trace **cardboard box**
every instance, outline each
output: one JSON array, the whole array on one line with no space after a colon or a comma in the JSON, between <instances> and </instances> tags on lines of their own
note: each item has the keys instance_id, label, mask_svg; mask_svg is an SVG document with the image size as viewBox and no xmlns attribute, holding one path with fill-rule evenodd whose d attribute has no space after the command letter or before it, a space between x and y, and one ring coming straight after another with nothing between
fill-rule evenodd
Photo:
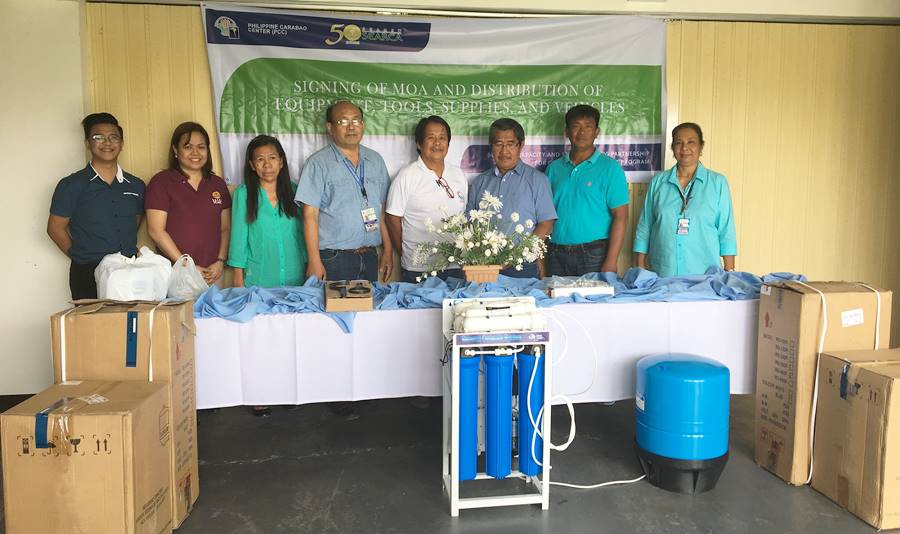
<instances>
[{"instance_id":1,"label":"cardboard box","mask_svg":"<svg viewBox=\"0 0 900 534\"><path fill-rule=\"evenodd\" d=\"M800 485L806 482L809 470L809 421L811 412L817 351L822 329L822 307L820 294L796 281L762 285L759 307L755 431L755 461L792 485ZM860 284L848 282L806 282L808 286L819 290L826 296L827 326L823 352L842 350L873 349L876 345L876 322L878 322L878 348L888 348L890 338L892 293L880 289L880 321L876 318L879 300L875 292Z\"/></svg>"},{"instance_id":2,"label":"cardboard box","mask_svg":"<svg viewBox=\"0 0 900 534\"><path fill-rule=\"evenodd\" d=\"M373 305L372 286L370 282L365 280L354 280L350 281L325 281L325 312L346 312L369 311L373 310Z\"/></svg>"},{"instance_id":3,"label":"cardboard box","mask_svg":"<svg viewBox=\"0 0 900 534\"><path fill-rule=\"evenodd\" d=\"M7 534L127 534L172 532L172 516L169 473L171 431L165 382L77 382L52 386L0 415L0 446L2 452L4 508Z\"/></svg>"},{"instance_id":4,"label":"cardboard box","mask_svg":"<svg viewBox=\"0 0 900 534\"><path fill-rule=\"evenodd\" d=\"M191 303L130 303L103 301L81 301L78 306L53 315L51 319L54 376L57 383L69 380L127 380L146 381L150 378L169 383L168 393L170 424L173 434L171 445L173 527L177 528L188 515L199 494L198 455L196 440L196 408L193 311ZM148 335L152 316L152 336Z\"/></svg>"},{"instance_id":5,"label":"cardboard box","mask_svg":"<svg viewBox=\"0 0 900 534\"><path fill-rule=\"evenodd\" d=\"M812 487L876 528L887 529L900 527L900 350L837 352L823 355L820 362L819 387L816 417Z\"/></svg>"}]
</instances>

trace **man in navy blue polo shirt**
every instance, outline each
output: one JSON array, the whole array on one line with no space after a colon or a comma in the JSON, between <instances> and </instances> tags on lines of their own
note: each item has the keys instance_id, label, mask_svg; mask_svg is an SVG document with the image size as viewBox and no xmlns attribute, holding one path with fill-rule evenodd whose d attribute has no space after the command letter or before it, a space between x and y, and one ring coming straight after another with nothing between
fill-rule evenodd
<instances>
[{"instance_id":1,"label":"man in navy blue polo shirt","mask_svg":"<svg viewBox=\"0 0 900 534\"><path fill-rule=\"evenodd\" d=\"M122 170L117 161L124 143L123 130L114 116L108 113L93 113L82 120L86 145L92 157L86 167L60 180L53 194L47 228L48 234L61 251L71 259L69 282L72 299L98 298L94 270L105 255L118 252L129 257L136 254L137 231L143 212L145 184L138 178Z\"/></svg>"}]
</instances>

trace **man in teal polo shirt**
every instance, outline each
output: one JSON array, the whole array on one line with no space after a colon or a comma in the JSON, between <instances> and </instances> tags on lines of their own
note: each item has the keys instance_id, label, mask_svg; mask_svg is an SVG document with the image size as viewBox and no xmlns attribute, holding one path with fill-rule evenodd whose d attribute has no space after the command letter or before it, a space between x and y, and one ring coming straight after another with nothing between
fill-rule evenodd
<instances>
[{"instance_id":1,"label":"man in teal polo shirt","mask_svg":"<svg viewBox=\"0 0 900 534\"><path fill-rule=\"evenodd\" d=\"M576 105L566 113L566 135L571 143L571 151L550 164L547 169L558 219L552 231L547 264L548 274L563 276L580 276L589 272L616 272L618 257L624 240L628 216L629 194L624 172L618 162L602 153L594 147L594 142L599 133L599 110L587 105Z\"/></svg>"}]
</instances>

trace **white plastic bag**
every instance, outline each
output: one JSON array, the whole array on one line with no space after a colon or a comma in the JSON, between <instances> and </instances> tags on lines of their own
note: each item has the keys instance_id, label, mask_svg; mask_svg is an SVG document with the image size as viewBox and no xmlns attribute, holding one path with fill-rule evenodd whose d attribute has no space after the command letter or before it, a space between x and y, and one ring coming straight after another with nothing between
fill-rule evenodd
<instances>
[{"instance_id":1,"label":"white plastic bag","mask_svg":"<svg viewBox=\"0 0 900 534\"><path fill-rule=\"evenodd\" d=\"M98 298L122 301L130 301L134 300L153 301L163 300L166 296L172 271L170 262L163 256L154 253L145 246L140 249L138 256L129 258L119 253L109 254L102 259L95 271Z\"/></svg>"},{"instance_id":2,"label":"white plastic bag","mask_svg":"<svg viewBox=\"0 0 900 534\"><path fill-rule=\"evenodd\" d=\"M193 259L189 255L184 254L177 260L171 268L171 277L169 281L168 292L168 297L180 300L190 300L195 298L209 287L196 267Z\"/></svg>"}]
</instances>

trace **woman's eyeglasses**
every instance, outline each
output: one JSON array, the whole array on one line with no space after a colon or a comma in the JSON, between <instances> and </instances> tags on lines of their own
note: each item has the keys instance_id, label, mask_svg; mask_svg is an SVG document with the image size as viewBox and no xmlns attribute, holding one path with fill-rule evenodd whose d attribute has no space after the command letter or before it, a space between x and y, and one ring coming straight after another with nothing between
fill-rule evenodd
<instances>
[{"instance_id":1,"label":"woman's eyeglasses","mask_svg":"<svg viewBox=\"0 0 900 534\"><path fill-rule=\"evenodd\" d=\"M446 180L442 177L438 177L436 180L437 185L443 188L445 192L448 196L448 198L453 199L455 195Z\"/></svg>"}]
</instances>

